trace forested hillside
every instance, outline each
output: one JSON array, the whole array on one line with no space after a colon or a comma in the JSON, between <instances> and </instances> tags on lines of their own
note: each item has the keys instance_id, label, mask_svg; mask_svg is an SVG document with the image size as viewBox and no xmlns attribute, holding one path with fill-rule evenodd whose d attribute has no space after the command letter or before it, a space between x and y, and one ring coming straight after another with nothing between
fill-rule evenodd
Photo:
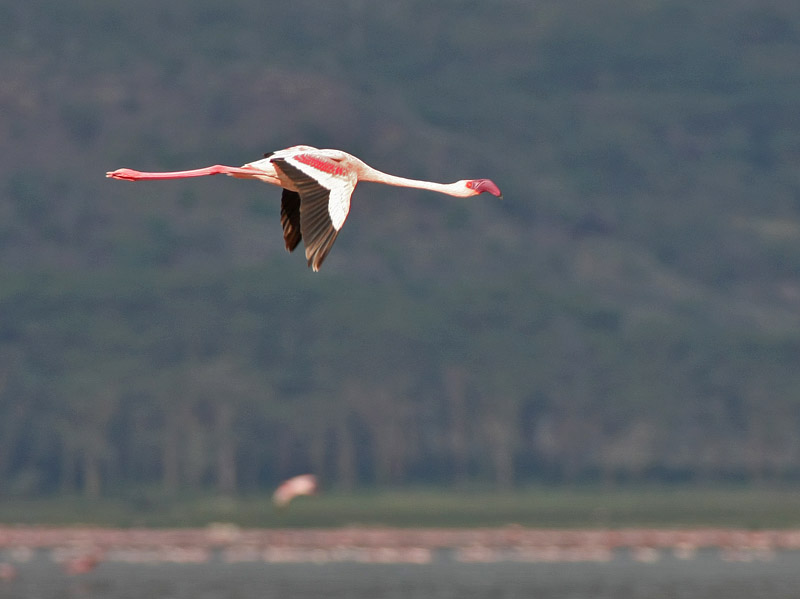
<instances>
[{"instance_id":1,"label":"forested hillside","mask_svg":"<svg viewBox=\"0 0 800 599\"><path fill-rule=\"evenodd\" d=\"M30 495L78 491L93 495L147 488L170 494L207 488L229 493L269 487L287 475L310 469L341 490L371 485L488 483L504 487L536 482L744 479L798 481L800 469L800 4L792 1L468 0L377 2L358 0L192 0L123 2L29 0L0 8L0 495ZM160 170L249 162L269 151L300 143L348 150L377 168L400 175L443 181L489 176L501 186L505 200L484 196L467 200L366 184L355 192L351 215L321 273L311 273L302 256L285 254L280 230L278 188L225 178L133 183L106 180L103 173L119 167Z\"/></svg>"}]
</instances>

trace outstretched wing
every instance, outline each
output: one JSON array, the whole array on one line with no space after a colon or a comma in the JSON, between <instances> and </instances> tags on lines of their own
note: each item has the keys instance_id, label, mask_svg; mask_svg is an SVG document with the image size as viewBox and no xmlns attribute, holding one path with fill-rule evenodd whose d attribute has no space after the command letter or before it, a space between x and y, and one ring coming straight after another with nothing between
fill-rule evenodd
<instances>
[{"instance_id":1,"label":"outstretched wing","mask_svg":"<svg viewBox=\"0 0 800 599\"><path fill-rule=\"evenodd\" d=\"M334 242L349 213L351 195L355 187L355 179L349 175L345 168L336 162L325 157L319 157L312 154L299 154L295 156L275 158L271 162L279 169L295 184L300 199L299 206L299 223L300 233L305 245L305 253L309 266L318 271ZM284 223L284 236L288 249L289 243L286 222L292 228L292 202L290 198L285 205L282 198L282 223Z\"/></svg>"}]
</instances>

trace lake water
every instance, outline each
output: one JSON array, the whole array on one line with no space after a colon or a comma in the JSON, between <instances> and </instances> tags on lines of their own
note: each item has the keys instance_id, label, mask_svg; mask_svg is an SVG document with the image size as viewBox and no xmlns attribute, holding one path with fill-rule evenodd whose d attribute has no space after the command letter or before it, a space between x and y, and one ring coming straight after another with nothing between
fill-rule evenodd
<instances>
[{"instance_id":1,"label":"lake water","mask_svg":"<svg viewBox=\"0 0 800 599\"><path fill-rule=\"evenodd\" d=\"M768 559L743 562L724 561L717 550L700 551L691 559L680 559L668 554L651 563L638 562L626 555L618 555L604 563L462 563L444 553L428 564L376 564L343 562L318 564L282 563L226 563L216 558L204 564L138 564L106 561L87 574L68 576L46 554L39 554L29 561L17 565L16 579L0 582L0 599L102 598L108 599L307 599L323 597L329 599L585 599L679 599L686 598L727 599L788 598L800 596L800 551L779 551Z\"/></svg>"}]
</instances>

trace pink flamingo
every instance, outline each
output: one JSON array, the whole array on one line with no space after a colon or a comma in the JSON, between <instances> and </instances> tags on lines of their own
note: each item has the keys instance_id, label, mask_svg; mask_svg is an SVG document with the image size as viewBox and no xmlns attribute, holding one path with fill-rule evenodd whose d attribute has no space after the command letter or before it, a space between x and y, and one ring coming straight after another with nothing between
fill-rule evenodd
<instances>
[{"instance_id":1,"label":"pink flamingo","mask_svg":"<svg viewBox=\"0 0 800 599\"><path fill-rule=\"evenodd\" d=\"M62 565L64 571L70 575L78 575L85 574L95 569L99 564L101 560L100 555L96 553L87 553L85 554L79 555L66 560Z\"/></svg>"},{"instance_id":2,"label":"pink flamingo","mask_svg":"<svg viewBox=\"0 0 800 599\"><path fill-rule=\"evenodd\" d=\"M281 220L286 249L292 252L303 238L308 265L317 271L330 250L349 213L351 195L359 181L382 183L395 186L425 189L457 197L471 197L485 192L503 198L498 186L489 179L462 180L447 184L404 178L385 173L371 167L359 159L343 151L299 145L265 155L265 158L237 167L217 165L192 170L165 172L144 172L123 168L105 173L107 177L132 181L139 180L168 179L224 174L239 178L257 179L283 188L281 203Z\"/></svg>"},{"instance_id":3,"label":"pink flamingo","mask_svg":"<svg viewBox=\"0 0 800 599\"><path fill-rule=\"evenodd\" d=\"M7 562L0 562L0 581L6 582L10 582L16 579L17 573L15 566Z\"/></svg>"},{"instance_id":4,"label":"pink flamingo","mask_svg":"<svg viewBox=\"0 0 800 599\"><path fill-rule=\"evenodd\" d=\"M316 494L318 487L317 478L312 474L304 474L290 478L279 485L273 495L273 501L277 507L285 507L296 497L302 495L311 495Z\"/></svg>"}]
</instances>

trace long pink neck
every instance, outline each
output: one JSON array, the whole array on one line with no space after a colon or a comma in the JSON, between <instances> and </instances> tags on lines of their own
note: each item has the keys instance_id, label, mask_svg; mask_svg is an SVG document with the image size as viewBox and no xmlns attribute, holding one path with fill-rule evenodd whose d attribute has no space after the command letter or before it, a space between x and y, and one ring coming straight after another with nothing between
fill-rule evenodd
<instances>
[{"instance_id":1,"label":"long pink neck","mask_svg":"<svg viewBox=\"0 0 800 599\"><path fill-rule=\"evenodd\" d=\"M462 196L460 186L456 183L446 184L435 182L406 178L388 174L368 166L369 165L363 165L367 168L363 168L358 180L381 183L394 186L429 190L453 196Z\"/></svg>"}]
</instances>

